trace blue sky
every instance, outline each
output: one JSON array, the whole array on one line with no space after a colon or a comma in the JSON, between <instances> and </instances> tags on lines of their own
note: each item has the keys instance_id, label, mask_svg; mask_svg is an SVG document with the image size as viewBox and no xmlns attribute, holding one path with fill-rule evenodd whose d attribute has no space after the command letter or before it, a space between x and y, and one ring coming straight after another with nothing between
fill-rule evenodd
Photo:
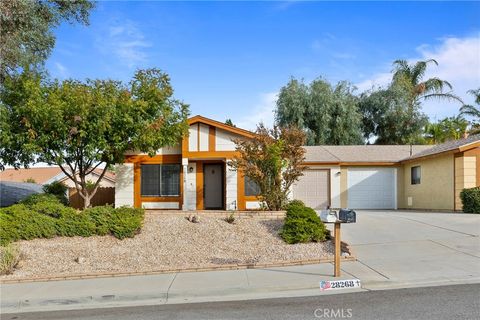
<instances>
[{"instance_id":1,"label":"blue sky","mask_svg":"<svg viewBox=\"0 0 480 320\"><path fill-rule=\"evenodd\" d=\"M374 85L384 85L388 80L392 61L399 58L411 60L436 58L441 66L431 69L431 74L449 80L454 86L455 92L469 101L466 90L480 87L480 2L474 2L279 2L100 2L92 13L90 27L64 24L56 30L57 44L46 64L52 76L60 78L110 78L128 81L137 68L158 67L171 75L176 97L191 105L191 115L200 114L222 121L230 117L237 125L252 129L259 120L271 124L276 94L291 76L310 80L322 76L331 81L348 80L359 87L359 92ZM433 120L458 113L459 104L431 102L426 104L424 110Z\"/></svg>"}]
</instances>

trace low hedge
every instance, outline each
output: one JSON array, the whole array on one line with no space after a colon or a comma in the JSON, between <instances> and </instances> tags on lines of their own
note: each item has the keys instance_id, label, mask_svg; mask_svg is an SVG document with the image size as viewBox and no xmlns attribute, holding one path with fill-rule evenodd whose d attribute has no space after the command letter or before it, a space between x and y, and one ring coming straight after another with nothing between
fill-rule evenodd
<instances>
[{"instance_id":1,"label":"low hedge","mask_svg":"<svg viewBox=\"0 0 480 320\"><path fill-rule=\"evenodd\" d=\"M461 191L460 196L463 206L463 211L466 213L480 213L480 187L474 187L476 188L464 189Z\"/></svg>"},{"instance_id":2,"label":"low hedge","mask_svg":"<svg viewBox=\"0 0 480 320\"><path fill-rule=\"evenodd\" d=\"M138 233L142 226L144 217L144 210L126 207L115 208L108 206L96 207L80 211L64 206L57 198L46 195L34 195L19 204L0 209L0 245L4 245L21 239L28 240L36 238L51 238L57 236L79 236L88 237L94 235L105 235L110 234L120 239L133 236Z\"/></svg>"},{"instance_id":3,"label":"low hedge","mask_svg":"<svg viewBox=\"0 0 480 320\"><path fill-rule=\"evenodd\" d=\"M313 209L305 206L301 201L292 201L286 208L287 211L284 224L280 233L280 235L288 244L325 241L327 238L329 233L325 226Z\"/></svg>"}]
</instances>

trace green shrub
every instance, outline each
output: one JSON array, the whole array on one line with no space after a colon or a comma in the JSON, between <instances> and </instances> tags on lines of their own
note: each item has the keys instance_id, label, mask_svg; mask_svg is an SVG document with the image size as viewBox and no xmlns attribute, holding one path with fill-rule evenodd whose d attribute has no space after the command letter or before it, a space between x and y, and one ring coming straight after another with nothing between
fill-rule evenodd
<instances>
[{"instance_id":1,"label":"green shrub","mask_svg":"<svg viewBox=\"0 0 480 320\"><path fill-rule=\"evenodd\" d=\"M28 206L34 205L34 204L47 202L52 203L61 203L58 198L53 195L49 194L41 193L39 194L33 194L20 201L19 203Z\"/></svg>"},{"instance_id":2,"label":"green shrub","mask_svg":"<svg viewBox=\"0 0 480 320\"><path fill-rule=\"evenodd\" d=\"M327 240L328 231L314 210L305 206L300 202L295 202L294 204L290 203L287 207L287 211L285 221L280 234L284 241L290 244L310 242L313 241L318 242Z\"/></svg>"},{"instance_id":3,"label":"green shrub","mask_svg":"<svg viewBox=\"0 0 480 320\"><path fill-rule=\"evenodd\" d=\"M108 206L100 206L89 208L84 210L83 213L85 215L94 223L95 227L95 233L98 235L105 235L109 234L111 227L111 222L114 209L112 206L106 205Z\"/></svg>"},{"instance_id":4,"label":"green shrub","mask_svg":"<svg viewBox=\"0 0 480 320\"><path fill-rule=\"evenodd\" d=\"M292 207L305 207L305 203L304 205L303 201L295 199L295 200L290 201L287 205L286 204L285 210L287 210Z\"/></svg>"},{"instance_id":5,"label":"green shrub","mask_svg":"<svg viewBox=\"0 0 480 320\"><path fill-rule=\"evenodd\" d=\"M110 232L119 239L123 239L127 237L132 237L137 234L142 226L144 217L144 209L137 208L123 207L119 207L112 212Z\"/></svg>"},{"instance_id":6,"label":"green shrub","mask_svg":"<svg viewBox=\"0 0 480 320\"><path fill-rule=\"evenodd\" d=\"M87 237L91 236L96 235L96 226L94 222L90 220L88 216L82 212L77 212L73 210L63 215L58 219L57 224L57 234L60 236L78 236Z\"/></svg>"},{"instance_id":7,"label":"green shrub","mask_svg":"<svg viewBox=\"0 0 480 320\"><path fill-rule=\"evenodd\" d=\"M29 206L32 210L39 214L41 214L49 216L55 218L60 218L65 215L69 214L76 211L75 209L68 207L65 206L59 202L47 201L43 201L45 202L38 202L33 204Z\"/></svg>"},{"instance_id":8,"label":"green shrub","mask_svg":"<svg viewBox=\"0 0 480 320\"><path fill-rule=\"evenodd\" d=\"M22 256L18 246L12 244L8 244L8 245L0 247L0 275L9 274L13 273L13 270L20 260Z\"/></svg>"},{"instance_id":9,"label":"green shrub","mask_svg":"<svg viewBox=\"0 0 480 320\"><path fill-rule=\"evenodd\" d=\"M68 205L69 201L67 195L68 187L62 183L57 181L55 181L51 183L43 186L43 191L47 194L54 195L62 204L67 205Z\"/></svg>"},{"instance_id":10,"label":"green shrub","mask_svg":"<svg viewBox=\"0 0 480 320\"><path fill-rule=\"evenodd\" d=\"M19 240L28 240L36 238L50 238L56 236L81 236L86 237L94 235L102 235L111 234L120 239L133 236L138 233L143 224L144 210L125 207L115 209L110 206L96 207L80 212L68 207L63 206L56 198L49 195L38 195L31 197L23 203L0 209L0 246Z\"/></svg>"},{"instance_id":11,"label":"green shrub","mask_svg":"<svg viewBox=\"0 0 480 320\"><path fill-rule=\"evenodd\" d=\"M476 188L464 189L462 190L460 194L463 206L463 211L466 213L480 213L480 187L474 187Z\"/></svg>"},{"instance_id":12,"label":"green shrub","mask_svg":"<svg viewBox=\"0 0 480 320\"><path fill-rule=\"evenodd\" d=\"M17 204L0 210L0 244L3 245L21 239L28 240L36 238L50 238L57 235L56 222L54 218L41 214L39 214L23 204Z\"/></svg>"}]
</instances>

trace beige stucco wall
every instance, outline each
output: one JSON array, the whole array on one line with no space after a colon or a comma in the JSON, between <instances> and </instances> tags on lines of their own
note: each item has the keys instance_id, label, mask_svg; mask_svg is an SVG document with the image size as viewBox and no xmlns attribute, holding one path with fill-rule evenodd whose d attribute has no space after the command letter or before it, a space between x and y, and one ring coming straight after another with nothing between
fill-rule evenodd
<instances>
[{"instance_id":1,"label":"beige stucco wall","mask_svg":"<svg viewBox=\"0 0 480 320\"><path fill-rule=\"evenodd\" d=\"M477 177L476 176L476 164L477 160L476 156L466 156L462 155L462 156L455 157L455 210L462 210L462 204L460 196L460 192L465 188L471 188L476 186Z\"/></svg>"},{"instance_id":2,"label":"beige stucco wall","mask_svg":"<svg viewBox=\"0 0 480 320\"><path fill-rule=\"evenodd\" d=\"M403 185L404 185L402 198L399 204L399 208L418 209L454 210L454 154L449 154L428 159L407 163L403 167ZM411 166L421 166L421 183L416 185L411 185ZM409 205L408 197L411 197L411 205Z\"/></svg>"},{"instance_id":3,"label":"beige stucco wall","mask_svg":"<svg viewBox=\"0 0 480 320\"><path fill-rule=\"evenodd\" d=\"M346 167L341 167L340 172L341 170L340 181L340 198L341 208L347 208L348 206L348 176L348 168Z\"/></svg>"}]
</instances>

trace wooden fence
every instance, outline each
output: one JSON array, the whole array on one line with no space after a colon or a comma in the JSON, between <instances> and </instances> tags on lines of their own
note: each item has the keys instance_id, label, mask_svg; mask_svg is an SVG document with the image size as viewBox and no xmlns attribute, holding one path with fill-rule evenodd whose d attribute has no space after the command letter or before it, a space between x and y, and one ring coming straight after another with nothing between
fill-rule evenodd
<instances>
[{"instance_id":1,"label":"wooden fence","mask_svg":"<svg viewBox=\"0 0 480 320\"><path fill-rule=\"evenodd\" d=\"M100 187L94 196L91 200L91 206L100 206L104 205L109 204L113 205L115 198L115 187ZM69 196L70 206L77 209L83 209L83 199L80 195L75 188L69 188Z\"/></svg>"}]
</instances>

